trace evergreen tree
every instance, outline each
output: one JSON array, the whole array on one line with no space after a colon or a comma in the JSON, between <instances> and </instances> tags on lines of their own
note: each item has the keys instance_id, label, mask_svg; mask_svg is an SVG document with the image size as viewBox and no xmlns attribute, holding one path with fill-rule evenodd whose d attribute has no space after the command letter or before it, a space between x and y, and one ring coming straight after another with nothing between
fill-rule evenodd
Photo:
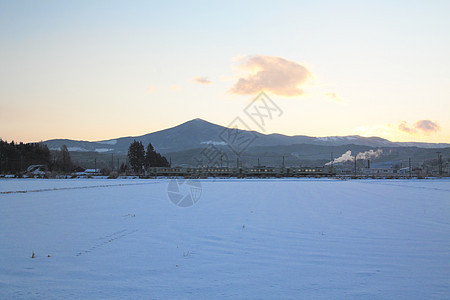
<instances>
[{"instance_id":1,"label":"evergreen tree","mask_svg":"<svg viewBox=\"0 0 450 300\"><path fill-rule=\"evenodd\" d=\"M128 151L128 157L131 168L137 173L140 173L145 163L145 151L142 142L134 140L130 145Z\"/></svg>"},{"instance_id":2,"label":"evergreen tree","mask_svg":"<svg viewBox=\"0 0 450 300\"><path fill-rule=\"evenodd\" d=\"M145 160L145 167L147 168L156 166L156 153L151 143L149 143L147 147L146 155Z\"/></svg>"},{"instance_id":3,"label":"evergreen tree","mask_svg":"<svg viewBox=\"0 0 450 300\"><path fill-rule=\"evenodd\" d=\"M154 148L150 142L147 147L147 150L145 160L145 164L146 168L151 167L169 167L170 165L165 157L155 151Z\"/></svg>"},{"instance_id":4,"label":"evergreen tree","mask_svg":"<svg viewBox=\"0 0 450 300\"><path fill-rule=\"evenodd\" d=\"M161 154L157 153L157 162L159 166L165 167L169 167L170 165L166 158L167 157L162 156Z\"/></svg>"}]
</instances>

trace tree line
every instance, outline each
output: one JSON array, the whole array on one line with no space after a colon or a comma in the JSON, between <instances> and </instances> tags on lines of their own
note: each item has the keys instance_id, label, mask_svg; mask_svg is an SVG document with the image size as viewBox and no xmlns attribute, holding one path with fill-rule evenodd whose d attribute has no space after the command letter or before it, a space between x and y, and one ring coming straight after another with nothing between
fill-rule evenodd
<instances>
[{"instance_id":1,"label":"tree line","mask_svg":"<svg viewBox=\"0 0 450 300\"><path fill-rule=\"evenodd\" d=\"M16 143L13 141L9 143L0 139L0 173L15 174L19 174L25 172L30 165L44 165L46 170L53 172L58 172L67 174L72 172L78 168L72 161L70 153L66 145L62 145L58 151L50 151L45 143ZM169 167L170 165L166 158L156 151L150 142L145 150L142 142L134 140L129 146L128 153L129 165L134 172L140 174L150 167ZM125 173L128 168L127 164L122 163L119 170L120 173Z\"/></svg>"},{"instance_id":2,"label":"tree line","mask_svg":"<svg viewBox=\"0 0 450 300\"><path fill-rule=\"evenodd\" d=\"M16 143L13 141L9 143L0 139L0 173L19 173L23 172L31 165L45 165L49 171L64 172L70 172L75 167L71 160L70 154L66 146L64 144L59 151L54 152L53 156L45 143Z\"/></svg>"}]
</instances>

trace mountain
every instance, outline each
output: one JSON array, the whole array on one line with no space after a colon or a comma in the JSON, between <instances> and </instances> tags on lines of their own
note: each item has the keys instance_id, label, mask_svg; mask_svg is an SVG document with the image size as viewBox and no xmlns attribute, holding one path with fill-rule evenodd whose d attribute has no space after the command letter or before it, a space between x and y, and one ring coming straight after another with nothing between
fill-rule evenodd
<instances>
[{"instance_id":1,"label":"mountain","mask_svg":"<svg viewBox=\"0 0 450 300\"><path fill-rule=\"evenodd\" d=\"M125 154L128 150L129 144L134 140L142 141L145 146L151 142L157 151L164 154L172 152L183 151L198 148L203 148L210 144L218 146L227 146L227 141L226 137L227 128L201 119L194 119L174 127L140 136L128 137L124 137L108 140L93 142L64 139L56 139L45 141L49 148L54 150L59 149L64 143L70 151L112 153ZM431 148L441 148L450 147L450 144L439 143L441 144L411 142L407 143L392 142L378 137L362 137L357 135L347 136L313 137L301 135L289 136L278 134L264 134L254 131L237 130L237 133L251 135L254 139L250 146L254 147L285 146L303 144L329 146L339 146L351 144L356 145L372 147L408 147Z\"/></svg>"}]
</instances>

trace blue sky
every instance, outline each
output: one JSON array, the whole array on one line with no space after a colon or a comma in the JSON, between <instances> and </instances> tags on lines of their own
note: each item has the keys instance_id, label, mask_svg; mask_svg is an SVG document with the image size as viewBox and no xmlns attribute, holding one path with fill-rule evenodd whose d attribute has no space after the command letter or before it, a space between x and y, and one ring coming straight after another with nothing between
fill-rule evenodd
<instances>
[{"instance_id":1,"label":"blue sky","mask_svg":"<svg viewBox=\"0 0 450 300\"><path fill-rule=\"evenodd\" d=\"M450 110L450 29L450 1L300 1L236 1L222 2L200 1L161 1L0 1L0 137L9 140L33 141L60 138L98 140L127 135L138 135L166 128L199 117L225 126L238 116L255 95L229 93L240 79L248 79L260 69L277 77L278 66L270 65L269 59L276 57L307 69L311 75L306 82L298 82L304 94L290 96L282 95L269 87L265 90L283 111L283 115L267 122L266 132L320 136L361 134L367 136L376 135L397 141L411 141L450 142L450 121L447 115ZM265 61L253 69L245 67L245 63L256 57ZM212 83L202 84L194 81L196 77L206 77ZM423 127L421 121L431 121L436 127Z\"/></svg>"}]
</instances>

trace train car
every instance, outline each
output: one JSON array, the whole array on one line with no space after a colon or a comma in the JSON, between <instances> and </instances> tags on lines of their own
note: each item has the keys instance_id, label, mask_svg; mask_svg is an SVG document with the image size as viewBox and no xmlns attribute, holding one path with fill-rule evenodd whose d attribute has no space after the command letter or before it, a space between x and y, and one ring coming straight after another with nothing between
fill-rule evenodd
<instances>
[{"instance_id":1,"label":"train car","mask_svg":"<svg viewBox=\"0 0 450 300\"><path fill-rule=\"evenodd\" d=\"M242 172L244 176L253 177L279 177L280 173L280 169L278 168L268 167L264 166L260 166L258 167L247 168Z\"/></svg>"},{"instance_id":2,"label":"train car","mask_svg":"<svg viewBox=\"0 0 450 300\"><path fill-rule=\"evenodd\" d=\"M218 177L236 177L240 178L245 177L293 177L322 176L332 176L336 174L329 168L317 167L304 167L300 168L294 167L279 168L273 167L260 166L258 167L242 167L238 168L218 167L202 167L196 168L190 167L186 168L182 167L176 167L172 168L168 167L152 167L147 170L147 175L151 177L159 177L157 176L172 177L199 178Z\"/></svg>"}]
</instances>

